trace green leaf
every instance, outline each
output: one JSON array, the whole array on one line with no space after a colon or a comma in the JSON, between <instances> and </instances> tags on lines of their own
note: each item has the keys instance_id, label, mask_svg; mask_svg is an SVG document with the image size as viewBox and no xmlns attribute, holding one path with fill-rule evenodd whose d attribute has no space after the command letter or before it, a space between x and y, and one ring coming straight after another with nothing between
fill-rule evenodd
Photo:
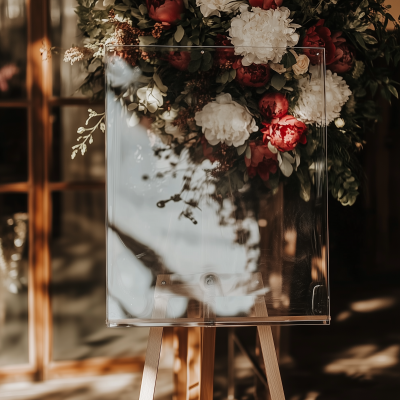
<instances>
[{"instance_id":1,"label":"green leaf","mask_svg":"<svg viewBox=\"0 0 400 400\"><path fill-rule=\"evenodd\" d=\"M144 15L148 13L147 7L143 4L142 3L139 7L139 11L140 11L142 15Z\"/></svg>"},{"instance_id":2,"label":"green leaf","mask_svg":"<svg viewBox=\"0 0 400 400\"><path fill-rule=\"evenodd\" d=\"M282 58L282 64L283 64L285 68L289 68L296 64L296 62L297 62L295 57L289 50Z\"/></svg>"},{"instance_id":3,"label":"green leaf","mask_svg":"<svg viewBox=\"0 0 400 400\"><path fill-rule=\"evenodd\" d=\"M392 94L397 98L399 98L397 89L393 86L389 84L388 86L387 84L387 87Z\"/></svg>"},{"instance_id":4,"label":"green leaf","mask_svg":"<svg viewBox=\"0 0 400 400\"><path fill-rule=\"evenodd\" d=\"M139 20L141 20L142 19L142 15L138 9L134 8L132 8L131 11L131 15L135 18Z\"/></svg>"},{"instance_id":5,"label":"green leaf","mask_svg":"<svg viewBox=\"0 0 400 400\"><path fill-rule=\"evenodd\" d=\"M382 97L384 97L390 104L391 97L391 93L386 87L382 87L381 89L381 93Z\"/></svg>"},{"instance_id":6,"label":"green leaf","mask_svg":"<svg viewBox=\"0 0 400 400\"><path fill-rule=\"evenodd\" d=\"M397 66L400 60L400 52L397 52L397 53L394 58L394 65Z\"/></svg>"},{"instance_id":7,"label":"green leaf","mask_svg":"<svg viewBox=\"0 0 400 400\"><path fill-rule=\"evenodd\" d=\"M374 97L378 88L378 83L375 81L371 81L370 84L370 88L372 97Z\"/></svg>"},{"instance_id":8,"label":"green leaf","mask_svg":"<svg viewBox=\"0 0 400 400\"><path fill-rule=\"evenodd\" d=\"M246 151L247 147L247 143L245 143L245 144L236 148L237 150L237 152L239 156L243 154Z\"/></svg>"},{"instance_id":9,"label":"green leaf","mask_svg":"<svg viewBox=\"0 0 400 400\"><path fill-rule=\"evenodd\" d=\"M357 32L356 33L355 31L354 36L359 45L366 50L368 50L366 46L365 42L361 34Z\"/></svg>"},{"instance_id":10,"label":"green leaf","mask_svg":"<svg viewBox=\"0 0 400 400\"><path fill-rule=\"evenodd\" d=\"M212 56L210 52L206 51L205 51L203 55L203 62L207 64L211 63L212 61Z\"/></svg>"},{"instance_id":11,"label":"green leaf","mask_svg":"<svg viewBox=\"0 0 400 400\"><path fill-rule=\"evenodd\" d=\"M163 84L160 77L156 72L153 76L153 79L157 86L162 92L167 93L168 89L168 87Z\"/></svg>"},{"instance_id":12,"label":"green leaf","mask_svg":"<svg viewBox=\"0 0 400 400\"><path fill-rule=\"evenodd\" d=\"M370 35L366 34L364 34L363 37L364 41L368 44L372 44L370 45L377 44L378 42L378 40L374 37Z\"/></svg>"},{"instance_id":13,"label":"green leaf","mask_svg":"<svg viewBox=\"0 0 400 400\"><path fill-rule=\"evenodd\" d=\"M194 60L190 61L188 68L188 71L192 73L198 71L198 70L200 67L201 63L201 59L197 59L199 60Z\"/></svg>"},{"instance_id":14,"label":"green leaf","mask_svg":"<svg viewBox=\"0 0 400 400\"><path fill-rule=\"evenodd\" d=\"M283 75L277 74L276 74L272 77L271 82L271 84L275 89L279 91L280 90L284 87L286 83L286 79Z\"/></svg>"},{"instance_id":15,"label":"green leaf","mask_svg":"<svg viewBox=\"0 0 400 400\"><path fill-rule=\"evenodd\" d=\"M151 36L139 36L140 45L149 45L154 43L158 40Z\"/></svg>"},{"instance_id":16,"label":"green leaf","mask_svg":"<svg viewBox=\"0 0 400 400\"><path fill-rule=\"evenodd\" d=\"M225 71L220 78L220 82L223 84L226 84L228 82L229 76L229 72L227 71Z\"/></svg>"},{"instance_id":17,"label":"green leaf","mask_svg":"<svg viewBox=\"0 0 400 400\"><path fill-rule=\"evenodd\" d=\"M175 40L179 43L182 39L185 33L185 32L182 26L178 24L177 29L174 35Z\"/></svg>"},{"instance_id":18,"label":"green leaf","mask_svg":"<svg viewBox=\"0 0 400 400\"><path fill-rule=\"evenodd\" d=\"M214 42L215 43L213 39L209 38L207 38L204 43L204 45L209 46L214 46ZM399 54L400 56L400 53Z\"/></svg>"},{"instance_id":19,"label":"green leaf","mask_svg":"<svg viewBox=\"0 0 400 400\"><path fill-rule=\"evenodd\" d=\"M193 50L191 53L191 60L197 60L201 59L202 55L200 51L196 50Z\"/></svg>"}]
</instances>

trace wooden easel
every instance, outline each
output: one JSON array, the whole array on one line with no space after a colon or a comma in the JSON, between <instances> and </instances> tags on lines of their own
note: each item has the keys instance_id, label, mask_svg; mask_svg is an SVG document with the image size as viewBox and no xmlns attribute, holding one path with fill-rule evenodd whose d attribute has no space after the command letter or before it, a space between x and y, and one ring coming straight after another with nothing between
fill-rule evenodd
<instances>
[{"instance_id":1,"label":"wooden easel","mask_svg":"<svg viewBox=\"0 0 400 400\"><path fill-rule=\"evenodd\" d=\"M257 326L260 340L262 353L270 392L271 400L285 400L285 399L271 327L266 325ZM200 392L199 396L200 400L212 400L213 396L214 354L215 345L216 327L202 327L200 337L201 350L200 355L200 377L199 388ZM163 327L152 327L149 334L146 357L143 374L139 400L153 400L154 396L157 375L161 349L163 332ZM162 289L166 288L170 283L170 275L158 275L156 283L154 305L152 318L156 318L161 319L165 318L167 302ZM268 317L268 313L264 297L261 295L256 297L255 306L255 317ZM205 317L212 319L211 311L209 307L203 312ZM260 273L256 273L257 283L262 286L262 278ZM188 392L191 388L189 383L186 388ZM186 399L190 398L186 395Z\"/></svg>"}]
</instances>

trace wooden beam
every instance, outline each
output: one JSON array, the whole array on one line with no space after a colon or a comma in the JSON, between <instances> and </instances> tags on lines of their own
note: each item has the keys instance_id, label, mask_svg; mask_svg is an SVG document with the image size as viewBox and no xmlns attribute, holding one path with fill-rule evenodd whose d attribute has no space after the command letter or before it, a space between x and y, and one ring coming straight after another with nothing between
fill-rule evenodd
<instances>
[{"instance_id":1,"label":"wooden beam","mask_svg":"<svg viewBox=\"0 0 400 400\"><path fill-rule=\"evenodd\" d=\"M50 363L48 368L47 377L49 379L61 378L71 376L78 376L87 375L91 376L118 373L125 373L142 372L144 365L144 357L115 358L103 357L99 357L82 360L60 361Z\"/></svg>"},{"instance_id":2,"label":"wooden beam","mask_svg":"<svg viewBox=\"0 0 400 400\"><path fill-rule=\"evenodd\" d=\"M48 245L49 233L49 205L48 175L49 135L50 117L48 103L51 92L51 74L49 30L49 0L27 0L28 29L27 86L28 101L30 105L28 114L29 172L29 212L30 224L29 247L29 281L28 286L29 310L29 347L30 363L36 368L36 380L45 380L47 370L51 355L52 340L51 333L51 318L49 292L50 272L49 249Z\"/></svg>"},{"instance_id":3,"label":"wooden beam","mask_svg":"<svg viewBox=\"0 0 400 400\"><path fill-rule=\"evenodd\" d=\"M0 108L25 108L29 106L30 104L31 103L27 100L0 100Z\"/></svg>"},{"instance_id":4,"label":"wooden beam","mask_svg":"<svg viewBox=\"0 0 400 400\"><path fill-rule=\"evenodd\" d=\"M103 181L88 181L84 182L50 182L49 185L49 190L52 191L58 191L81 190L105 190L105 182Z\"/></svg>"},{"instance_id":5,"label":"wooden beam","mask_svg":"<svg viewBox=\"0 0 400 400\"><path fill-rule=\"evenodd\" d=\"M4 193L8 192L9 193L25 193L29 191L30 186L28 182L20 182L16 183L0 184L0 193Z\"/></svg>"},{"instance_id":6,"label":"wooden beam","mask_svg":"<svg viewBox=\"0 0 400 400\"><path fill-rule=\"evenodd\" d=\"M49 103L50 107L63 106L98 106L105 105L105 100L91 100L90 98L78 97L70 97L66 98L58 97L53 97L49 99Z\"/></svg>"},{"instance_id":7,"label":"wooden beam","mask_svg":"<svg viewBox=\"0 0 400 400\"><path fill-rule=\"evenodd\" d=\"M0 367L0 384L11 383L9 382L30 381L35 381L36 371L34 367L28 364L21 364L23 365L10 366Z\"/></svg>"}]
</instances>

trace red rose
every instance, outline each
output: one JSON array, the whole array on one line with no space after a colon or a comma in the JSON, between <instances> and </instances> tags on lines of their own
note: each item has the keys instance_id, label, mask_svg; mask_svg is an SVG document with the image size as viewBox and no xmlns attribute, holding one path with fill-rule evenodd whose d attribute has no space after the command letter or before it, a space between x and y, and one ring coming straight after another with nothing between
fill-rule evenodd
<instances>
[{"instance_id":1,"label":"red rose","mask_svg":"<svg viewBox=\"0 0 400 400\"><path fill-rule=\"evenodd\" d=\"M210 160L211 163L214 163L217 159L213 154L213 147L209 146L209 144L205 136L202 136L200 140L202 146L203 154L204 158Z\"/></svg>"},{"instance_id":2,"label":"red rose","mask_svg":"<svg viewBox=\"0 0 400 400\"><path fill-rule=\"evenodd\" d=\"M179 19L181 14L185 11L183 0L146 0L147 10L148 8L149 17L154 20L160 22L172 23Z\"/></svg>"},{"instance_id":3,"label":"red rose","mask_svg":"<svg viewBox=\"0 0 400 400\"><path fill-rule=\"evenodd\" d=\"M167 59L170 64L177 69L181 71L183 71L187 70L189 64L191 59L190 53L186 51L178 52L180 51L172 51L168 53L168 57Z\"/></svg>"},{"instance_id":4,"label":"red rose","mask_svg":"<svg viewBox=\"0 0 400 400\"><path fill-rule=\"evenodd\" d=\"M216 65L223 66L227 64L227 63L232 64L238 59L234 52L234 48L230 40L226 36L221 34L217 34L216 39L214 45L217 46L231 46L233 47L221 48L221 47L216 49L214 62Z\"/></svg>"},{"instance_id":5,"label":"red rose","mask_svg":"<svg viewBox=\"0 0 400 400\"><path fill-rule=\"evenodd\" d=\"M339 43L346 40L338 37L341 35L341 32L336 33L335 35L331 36L331 32L328 28L323 26L325 21L321 18L316 25L308 29L306 33L306 36L303 41L303 47L324 47L325 49L326 65L333 63L336 59L340 58L339 53L336 48L335 43ZM319 54L320 52L317 48L316 50L304 49L304 53L308 56L312 64L318 64L320 59Z\"/></svg>"},{"instance_id":6,"label":"red rose","mask_svg":"<svg viewBox=\"0 0 400 400\"><path fill-rule=\"evenodd\" d=\"M266 118L271 119L280 118L287 114L288 109L289 105L286 97L279 93L268 93L263 96L259 102L259 107L261 114L265 116Z\"/></svg>"},{"instance_id":7,"label":"red rose","mask_svg":"<svg viewBox=\"0 0 400 400\"><path fill-rule=\"evenodd\" d=\"M290 115L287 115L282 118L272 120L271 123L262 123L266 126L260 131L264 133L263 140L266 145L270 141L272 145L282 152L293 150L299 142L303 144L307 143L306 132L307 134L307 128L305 124Z\"/></svg>"},{"instance_id":8,"label":"red rose","mask_svg":"<svg viewBox=\"0 0 400 400\"><path fill-rule=\"evenodd\" d=\"M250 178L255 177L257 173L265 181L269 179L269 173L276 173L277 169L277 156L269 150L268 146L264 144L260 141L250 142L249 144L251 151L251 159L245 157L245 162L248 169L248 174Z\"/></svg>"},{"instance_id":9,"label":"red rose","mask_svg":"<svg viewBox=\"0 0 400 400\"><path fill-rule=\"evenodd\" d=\"M355 52L353 47L347 43L346 43L343 38L343 42L336 46L336 50L337 56L335 61L327 67L333 72L340 73L345 73L349 71L352 67L354 62L354 52ZM337 58L338 56L341 58Z\"/></svg>"},{"instance_id":10,"label":"red rose","mask_svg":"<svg viewBox=\"0 0 400 400\"><path fill-rule=\"evenodd\" d=\"M249 0L250 5L253 7L259 7L265 10L271 9L275 9L281 6L283 2L283 0Z\"/></svg>"},{"instance_id":11,"label":"red rose","mask_svg":"<svg viewBox=\"0 0 400 400\"><path fill-rule=\"evenodd\" d=\"M240 59L237 59L233 65L233 67L236 71L236 81L243 86L257 87L261 87L265 85L270 79L270 68L268 64L252 64L249 66L243 66Z\"/></svg>"},{"instance_id":12,"label":"red rose","mask_svg":"<svg viewBox=\"0 0 400 400\"><path fill-rule=\"evenodd\" d=\"M268 146L264 144L260 141L250 142L249 144L251 151L251 159L245 157L245 162L248 170L248 174L250 178L256 177L257 172L264 181L269 180L269 173L275 173L277 170L277 156L269 150Z\"/></svg>"}]
</instances>

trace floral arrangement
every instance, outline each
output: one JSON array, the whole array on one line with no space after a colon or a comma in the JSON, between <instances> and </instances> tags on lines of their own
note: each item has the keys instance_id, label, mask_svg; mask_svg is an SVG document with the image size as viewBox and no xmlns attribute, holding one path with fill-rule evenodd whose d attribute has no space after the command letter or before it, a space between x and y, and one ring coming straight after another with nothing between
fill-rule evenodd
<instances>
[{"instance_id":1,"label":"floral arrangement","mask_svg":"<svg viewBox=\"0 0 400 400\"><path fill-rule=\"evenodd\" d=\"M390 101L392 95L397 96L396 83L388 75L388 69L381 66L397 65L400 60L400 46L397 41L399 26L381 0L78 0L77 14L80 28L84 34L84 47L73 47L65 52L64 60L71 63L82 62L87 71L87 78L81 88L82 92L98 99L104 96L104 59L106 46L114 46L116 55L132 67L138 66L145 74L145 81L133 94L127 87L121 95L131 126L140 122L148 126L150 134L176 149L190 148L191 153L198 161L207 158L217 166L213 172L222 181L228 174L237 189L252 180L273 189L281 179L294 179L299 184L301 197L308 201L313 167L312 155L315 150L317 130L326 123L322 118L325 111L328 136L329 187L332 195L344 205L354 205L363 173L356 155L365 143L363 137L365 132L377 118L377 106L373 99L379 89L382 96ZM92 133L98 127L104 131L103 116L90 110L89 118L100 117L94 128L79 128L79 143L73 148L72 159L79 151L84 154L93 139ZM321 62L320 48L325 48L326 73L325 88L318 74ZM123 87L126 71L115 63L115 86ZM162 57L149 46L172 46ZM320 99L326 93L326 112ZM394 31L386 30L390 20L394 25ZM191 51L179 50L179 46L191 46ZM127 49L123 45L147 46ZM209 49L200 46L218 46Z\"/></svg>"}]
</instances>

